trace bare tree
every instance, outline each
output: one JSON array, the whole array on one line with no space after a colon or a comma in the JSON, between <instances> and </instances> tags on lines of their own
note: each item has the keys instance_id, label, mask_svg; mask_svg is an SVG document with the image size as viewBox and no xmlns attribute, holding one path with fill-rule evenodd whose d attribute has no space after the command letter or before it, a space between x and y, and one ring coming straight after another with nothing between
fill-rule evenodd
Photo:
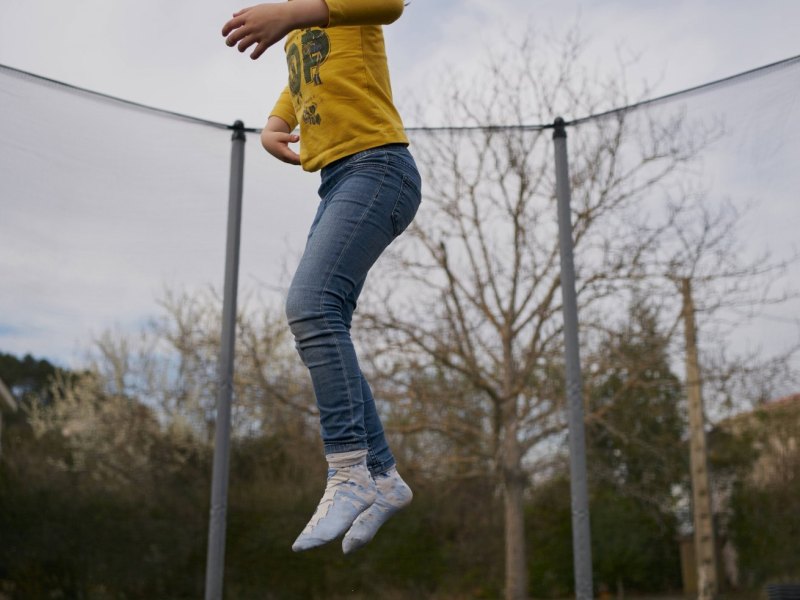
<instances>
[{"instance_id":1,"label":"bare tree","mask_svg":"<svg viewBox=\"0 0 800 600\"><path fill-rule=\"evenodd\" d=\"M763 248L754 248L749 242L744 220L750 207L739 208L729 198L718 202L707 190L684 195L680 202L670 203L669 211L674 215L667 232L668 244L662 244L646 261L651 295L662 298L667 314L673 314L671 329L676 330L682 321L682 290L687 281L691 288L699 328L704 334L698 342L702 356L703 381L713 396L712 410L720 417L724 414L751 408L784 392L783 386L797 384L797 375L792 368L792 360L800 348L800 341L768 356L762 349L738 350L731 348L732 337L745 325L763 317L765 312L798 299L798 290L785 277L790 267L798 261L798 255L776 257ZM794 327L800 334L800 321L785 320L787 326Z\"/></svg>"},{"instance_id":2,"label":"bare tree","mask_svg":"<svg viewBox=\"0 0 800 600\"><path fill-rule=\"evenodd\" d=\"M605 103L623 105L627 99L616 83L607 83L579 69L581 44L575 35L544 51L532 43L533 35L491 63L477 87L451 86L444 97L448 113L455 124L476 126L473 131L447 130L417 137L414 141L426 188L423 206L405 241L398 247L389 281L360 315L377 334L371 338L383 365L392 364L392 389L401 390L418 403L399 420L401 432L434 432L450 440L471 440L459 447L462 470L489 468L502 490L505 526L505 597L514 600L527 597L526 555L523 498L529 480L548 468L552 447L565 433L559 255L555 213L554 171L549 131L524 126L530 118L549 123L556 114L587 114ZM640 263L668 228L670 214L646 236L632 227L632 216L666 179L692 160L707 141L709 132L689 137L681 114L656 124L643 115L617 114L582 125L571 140L574 238L578 269L578 296L582 317L601 318L613 295L642 269ZM445 379L456 383L448 393L423 393L427 385ZM486 123L504 123L503 127L486 127Z\"/></svg>"},{"instance_id":3,"label":"bare tree","mask_svg":"<svg viewBox=\"0 0 800 600\"><path fill-rule=\"evenodd\" d=\"M160 301L162 312L135 334L127 335L111 331L104 332L97 340L91 355L90 368L97 374L107 394L131 398L152 406L163 424L189 431L203 444L209 444L213 438L216 396L218 383L217 370L219 351L221 298L211 290L192 293L166 290ZM283 315L250 294L246 294L237 318L237 339L232 420L234 435L247 436L291 431L305 439L311 424L317 420L317 411L310 383L297 360Z\"/></svg>"}]
</instances>

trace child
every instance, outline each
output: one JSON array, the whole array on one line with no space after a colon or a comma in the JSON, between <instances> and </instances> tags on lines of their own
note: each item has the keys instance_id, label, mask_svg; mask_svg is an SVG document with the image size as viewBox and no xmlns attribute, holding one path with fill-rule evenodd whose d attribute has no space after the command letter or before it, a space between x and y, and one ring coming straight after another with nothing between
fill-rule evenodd
<instances>
[{"instance_id":1,"label":"child","mask_svg":"<svg viewBox=\"0 0 800 600\"><path fill-rule=\"evenodd\" d=\"M299 354L311 375L320 414L322 439L329 467L326 489L312 518L292 546L295 552L325 544L346 532L341 546L347 554L370 542L378 529L393 513L410 503L413 494L397 472L368 383L361 372L349 333L353 312L369 270L387 246L408 227L419 207L421 183L399 115L393 104L381 25L395 21L403 12L403 0L292 0L284 3L258 5L238 11L222 30L229 46L237 45L241 53L255 44L251 57L256 60L266 49L288 34L285 46L290 79L269 118L260 138L265 149L278 159L311 171L321 170L320 203L310 229L305 250L288 292L286 312ZM288 146L302 139L299 156ZM291 133L299 122L300 136Z\"/></svg>"}]
</instances>

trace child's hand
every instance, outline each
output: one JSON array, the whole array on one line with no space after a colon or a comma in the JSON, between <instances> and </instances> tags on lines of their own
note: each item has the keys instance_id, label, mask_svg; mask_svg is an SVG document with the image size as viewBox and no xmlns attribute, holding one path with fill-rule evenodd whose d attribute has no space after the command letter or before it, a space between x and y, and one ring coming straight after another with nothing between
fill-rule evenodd
<instances>
[{"instance_id":1,"label":"child's hand","mask_svg":"<svg viewBox=\"0 0 800 600\"><path fill-rule=\"evenodd\" d=\"M272 155L276 158L289 164L297 165L301 164L299 155L289 147L289 143L295 143L299 141L299 136L288 131L289 127L282 119L272 116L269 119L266 127L262 130L261 137L261 141L264 148Z\"/></svg>"},{"instance_id":2,"label":"child's hand","mask_svg":"<svg viewBox=\"0 0 800 600\"><path fill-rule=\"evenodd\" d=\"M227 37L226 42L228 46L238 45L239 52L243 52L255 43L257 45L251 54L251 59L257 59L270 47L291 31L300 28L327 25L329 18L329 10L324 0L296 0L288 2L261 4L246 8L234 13L233 18L223 26L222 35Z\"/></svg>"},{"instance_id":3,"label":"child's hand","mask_svg":"<svg viewBox=\"0 0 800 600\"><path fill-rule=\"evenodd\" d=\"M274 4L261 4L243 9L235 13L222 29L222 35L227 36L226 44L231 47L238 44L238 51L243 52L254 44L257 44L251 55L251 59L257 59L271 46L295 28L292 19L291 11L288 10L289 2Z\"/></svg>"}]
</instances>

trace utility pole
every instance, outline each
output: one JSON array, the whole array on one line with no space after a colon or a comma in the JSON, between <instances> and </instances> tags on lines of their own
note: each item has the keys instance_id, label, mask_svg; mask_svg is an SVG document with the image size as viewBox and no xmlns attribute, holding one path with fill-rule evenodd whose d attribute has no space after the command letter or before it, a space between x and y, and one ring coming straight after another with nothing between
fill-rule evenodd
<instances>
[{"instance_id":1,"label":"utility pole","mask_svg":"<svg viewBox=\"0 0 800 600\"><path fill-rule=\"evenodd\" d=\"M683 314L686 349L686 382L689 410L691 483L692 487L695 554L698 588L698 600L712 600L717 594L717 582L714 532L708 469L708 459L705 430L695 319L695 310L692 297L691 282L689 278L683 278L681 282L683 301Z\"/></svg>"}]
</instances>

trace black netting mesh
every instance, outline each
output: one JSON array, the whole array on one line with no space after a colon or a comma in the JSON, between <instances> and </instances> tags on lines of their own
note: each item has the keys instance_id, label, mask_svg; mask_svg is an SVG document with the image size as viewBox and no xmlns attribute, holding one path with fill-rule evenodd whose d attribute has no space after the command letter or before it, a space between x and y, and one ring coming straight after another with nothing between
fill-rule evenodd
<instances>
[{"instance_id":1,"label":"black netting mesh","mask_svg":"<svg viewBox=\"0 0 800 600\"><path fill-rule=\"evenodd\" d=\"M766 356L784 353L798 343L800 304L797 298L800 168L800 59L792 59L720 83L584 118L581 114L620 96L612 86L597 104L582 96L599 90L550 88L530 73L517 77L496 71L497 85L454 96L444 112L448 127L409 130L425 184L423 205L413 226L374 271L364 299L369 357L400 359L381 391L395 401L384 408L412 439L417 418L425 417L421 436L400 451L434 474L449 467L456 481L476 480L476 495L493 496L498 468L501 434L525 444L512 465L542 482L563 470L565 427L560 279L551 123L527 123L528 116L570 109L566 112L582 349L588 379L603 371L603 342L619 332L626 310L644 297L668 336L669 403L682 402L681 282L690 278L695 291L705 368L714 419L793 390L797 356L770 364ZM157 312L165 292L222 287L231 146L230 127L135 105L0 67L0 350L20 354L31 352L79 367L93 337L110 328L134 334ZM266 435L239 470L257 472L259 461L272 461L287 484L275 497L295 507L299 477L287 464L307 465L309 424L316 421L311 394L282 345L289 346L284 323L266 316L247 340L246 374L237 374L233 428L240 441ZM259 294L257 305L279 304L316 208L316 178L266 156L254 130L247 131L240 288ZM181 352L179 360L153 352L151 363L111 386L116 403L132 389L175 429L175 440L202 439L208 451L214 422L217 343L214 324L197 352L189 333L164 352ZM83 472L86 457L97 457L97 481L115 486L130 469L144 479L161 470L128 444L120 452L115 422L58 416L49 421L40 415L30 423L88 445L86 456L75 450L75 464L53 463L60 474ZM644 476L674 476L658 510L670 519L669 545L688 521L687 468L645 433L635 432L645 458ZM241 543L231 562L247 565L268 535L237 523L231 538ZM272 482L249 481L250 472L237 475L259 487L246 511L258 511ZM195 537L184 545L199 574L200 520L192 516ZM208 312L182 314L187 330ZM418 356L428 354L439 360L432 374ZM175 474L193 461L176 453ZM183 510L185 481L172 489ZM298 571L285 574L292 585L306 585ZM289 524L278 511L265 528ZM94 403L94 390L80 388L55 409L82 392ZM482 556L476 562L476 581L485 578ZM107 380L119 365L106 356ZM154 530L173 535L161 516ZM727 370L732 364L742 381L732 384ZM141 492L161 501L159 486ZM169 563L171 573L185 568L188 561ZM165 567L150 579L163 587ZM625 472L595 475L623 481ZM682 444L683 429L672 439L673 450ZM137 491L134 479L118 489ZM546 594L567 595L566 589L552 588ZM414 389L416 375L429 387ZM518 310L513 324L502 321Z\"/></svg>"},{"instance_id":2,"label":"black netting mesh","mask_svg":"<svg viewBox=\"0 0 800 600\"><path fill-rule=\"evenodd\" d=\"M85 347L90 336L110 327L132 328L153 313L154 301L165 288L219 287L222 277L231 133L227 126L137 106L5 68L0 71L2 155L0 237L3 249L0 268L5 293L0 296L0 334L6 351L33 352L46 340L47 353L67 362ZM685 230L725 210L741 214L737 221L737 257L755 258L767 250L779 261L795 253L800 211L796 198L800 176L795 166L800 143L797 93L800 66L796 59L659 100L568 122L575 212L592 210L609 183L599 177L620 177L611 185L627 207L615 213L605 227L640 226L644 235L681 202L695 206L681 214ZM445 194L454 185L445 169L453 157L489 196L498 182L496 161L524 157L526 177L536 185L530 204L531 231L541 252L555 234L550 125L483 128L478 115L459 112L455 107L449 118L463 118L469 127L410 130L416 153L428 175L427 194ZM256 135L247 135L241 280L244 286L279 295L302 245L316 202L316 178L270 159L262 150ZM760 310L762 318L741 323L738 344L784 347L796 339L796 307ZM579 274L630 249L621 243L612 249L601 236L578 247ZM666 243L641 274L653 274L680 255L678 236L671 245ZM508 224L500 206L492 242L500 258ZM773 289L799 279L796 265L770 281ZM502 97L496 113L483 115L496 125L514 101ZM433 202L419 212L426 225L437 228ZM723 314L730 323L742 315L734 310ZM716 287L715 301L725 295L725 284Z\"/></svg>"},{"instance_id":3,"label":"black netting mesh","mask_svg":"<svg viewBox=\"0 0 800 600\"><path fill-rule=\"evenodd\" d=\"M210 285L222 287L231 144L230 130L137 108L3 69L0 73L0 136L2 147L0 165L0 270L4 291L0 296L0 334L5 351L35 352L45 344L54 358L67 361L85 348L89 337L116 325L127 331L154 313L154 303L164 287L194 289ZM283 282L284 262L301 251L306 229L315 209L315 180L267 158L256 135L247 135L241 281L244 286L273 287Z\"/></svg>"}]
</instances>

